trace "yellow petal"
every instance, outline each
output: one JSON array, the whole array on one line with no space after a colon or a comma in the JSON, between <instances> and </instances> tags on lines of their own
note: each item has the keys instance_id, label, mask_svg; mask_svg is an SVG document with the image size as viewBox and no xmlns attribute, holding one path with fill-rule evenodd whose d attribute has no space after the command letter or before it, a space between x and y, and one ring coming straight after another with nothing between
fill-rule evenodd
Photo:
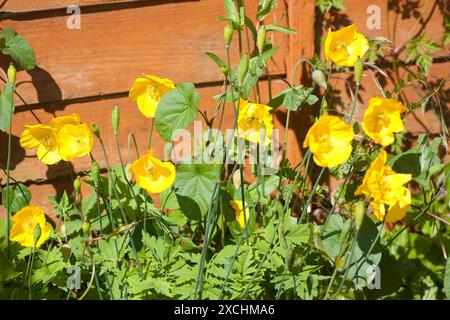
<instances>
[{"instance_id":1,"label":"yellow petal","mask_svg":"<svg viewBox=\"0 0 450 320\"><path fill-rule=\"evenodd\" d=\"M92 149L93 145L93 137L88 125L84 123L76 126L74 125L65 125L59 132L57 136L57 140L59 153L62 159L66 161L70 161L77 158L82 157L90 153Z\"/></svg>"},{"instance_id":2,"label":"yellow petal","mask_svg":"<svg viewBox=\"0 0 450 320\"><path fill-rule=\"evenodd\" d=\"M63 126L67 124L78 125L80 124L80 117L78 114L74 113L72 115L66 116L62 116L54 118L53 119L49 121L48 125L53 127L58 132Z\"/></svg>"},{"instance_id":3,"label":"yellow petal","mask_svg":"<svg viewBox=\"0 0 450 320\"><path fill-rule=\"evenodd\" d=\"M40 247L51 234L51 228L46 224L45 213L39 206L31 205L23 208L14 215L11 220L14 222L10 235L10 240L18 242L25 247L34 247L34 235L36 226L39 225L41 229L41 235L36 244L36 247Z\"/></svg>"},{"instance_id":4,"label":"yellow petal","mask_svg":"<svg viewBox=\"0 0 450 320\"><path fill-rule=\"evenodd\" d=\"M55 164L61 160L61 157L56 146L52 149L47 148L47 147L42 144L38 146L37 151L37 155L38 159L42 161L44 164L51 165Z\"/></svg>"}]
</instances>

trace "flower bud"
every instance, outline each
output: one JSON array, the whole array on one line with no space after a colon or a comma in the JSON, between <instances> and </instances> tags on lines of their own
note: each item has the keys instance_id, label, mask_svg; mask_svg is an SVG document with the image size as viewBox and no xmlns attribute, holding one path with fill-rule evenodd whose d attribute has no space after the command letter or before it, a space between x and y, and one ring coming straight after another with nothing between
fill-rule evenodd
<instances>
[{"instance_id":1,"label":"flower bud","mask_svg":"<svg viewBox=\"0 0 450 320\"><path fill-rule=\"evenodd\" d=\"M259 28L257 36L257 47L260 55L263 51L265 46L266 40L266 28L264 25Z\"/></svg>"},{"instance_id":2,"label":"flower bud","mask_svg":"<svg viewBox=\"0 0 450 320\"><path fill-rule=\"evenodd\" d=\"M238 67L238 82L240 86L243 82L248 71L249 63L249 58L247 54L244 54L243 57L242 57Z\"/></svg>"},{"instance_id":3,"label":"flower bud","mask_svg":"<svg viewBox=\"0 0 450 320\"><path fill-rule=\"evenodd\" d=\"M90 233L91 227L91 225L89 219L85 219L82 225L82 229L84 234L86 235Z\"/></svg>"},{"instance_id":4,"label":"flower bud","mask_svg":"<svg viewBox=\"0 0 450 320\"><path fill-rule=\"evenodd\" d=\"M41 236L41 228L39 224L36 224L35 228L34 229L34 246L36 246Z\"/></svg>"},{"instance_id":5,"label":"flower bud","mask_svg":"<svg viewBox=\"0 0 450 320\"><path fill-rule=\"evenodd\" d=\"M79 178L76 178L73 183L73 186L76 193L80 193L81 191L81 183Z\"/></svg>"},{"instance_id":6,"label":"flower bud","mask_svg":"<svg viewBox=\"0 0 450 320\"><path fill-rule=\"evenodd\" d=\"M112 125L114 134L117 135L118 131L119 124L120 120L120 114L119 109L117 104L116 104L113 110L112 115Z\"/></svg>"},{"instance_id":7,"label":"flower bud","mask_svg":"<svg viewBox=\"0 0 450 320\"><path fill-rule=\"evenodd\" d=\"M312 75L312 79L316 84L325 89L327 89L327 82L324 73L320 70L317 69L313 71Z\"/></svg>"},{"instance_id":8,"label":"flower bud","mask_svg":"<svg viewBox=\"0 0 450 320\"><path fill-rule=\"evenodd\" d=\"M98 187L100 183L100 168L97 162L95 161L94 161L91 168L91 172L93 181L96 188L98 188Z\"/></svg>"},{"instance_id":9,"label":"flower bud","mask_svg":"<svg viewBox=\"0 0 450 320\"><path fill-rule=\"evenodd\" d=\"M230 25L232 24L227 24L224 29L224 41L227 47L229 46L231 42L233 37L233 33L234 31L232 26Z\"/></svg>"},{"instance_id":10,"label":"flower bud","mask_svg":"<svg viewBox=\"0 0 450 320\"><path fill-rule=\"evenodd\" d=\"M356 206L354 216L356 229L359 230L363 222L365 215L365 206L363 202L361 201L360 201L356 203Z\"/></svg>"},{"instance_id":11,"label":"flower bud","mask_svg":"<svg viewBox=\"0 0 450 320\"><path fill-rule=\"evenodd\" d=\"M96 137L100 139L101 135L100 136L100 131L96 124L95 123L91 123L91 130L94 134Z\"/></svg>"},{"instance_id":12,"label":"flower bud","mask_svg":"<svg viewBox=\"0 0 450 320\"><path fill-rule=\"evenodd\" d=\"M63 244L60 248L63 257L63 261L66 262L68 261L71 255L71 248L69 244Z\"/></svg>"},{"instance_id":13,"label":"flower bud","mask_svg":"<svg viewBox=\"0 0 450 320\"><path fill-rule=\"evenodd\" d=\"M354 67L354 71L355 81L357 85L359 85L361 81L363 73L363 70L364 68L362 60L358 59L355 64Z\"/></svg>"},{"instance_id":14,"label":"flower bud","mask_svg":"<svg viewBox=\"0 0 450 320\"><path fill-rule=\"evenodd\" d=\"M16 69L12 63L11 63L7 71L8 78L8 82L13 85L15 84L16 80Z\"/></svg>"}]
</instances>

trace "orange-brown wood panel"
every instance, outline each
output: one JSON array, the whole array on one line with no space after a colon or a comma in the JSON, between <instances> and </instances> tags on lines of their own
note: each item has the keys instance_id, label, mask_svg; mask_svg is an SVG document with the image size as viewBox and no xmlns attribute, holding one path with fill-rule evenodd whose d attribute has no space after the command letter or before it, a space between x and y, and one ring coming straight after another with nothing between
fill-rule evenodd
<instances>
[{"instance_id":1,"label":"orange-brown wood panel","mask_svg":"<svg viewBox=\"0 0 450 320\"><path fill-rule=\"evenodd\" d=\"M154 3L163 2L165 1L142 0L8 0L4 0L2 4L0 4L0 12L19 13L37 11L42 11L51 9L55 9L66 8L73 5L82 6L89 6L103 4L108 4L127 3L138 2L142 3L147 2L152 2Z\"/></svg>"},{"instance_id":2,"label":"orange-brown wood panel","mask_svg":"<svg viewBox=\"0 0 450 320\"><path fill-rule=\"evenodd\" d=\"M68 15L49 12L26 18L8 19L1 21L2 28L10 27L26 37L36 52L37 68L27 73L22 71L18 76L18 91L27 104L43 103L86 97L99 96L128 91L135 78L147 73L170 78L177 82L211 83L221 80L221 73L213 62L205 56L205 51L212 51L225 58L225 51L223 41L223 22L218 21L217 17L224 14L223 1L211 0L158 3L154 5L124 8L119 10L92 11L81 15L81 29L68 29L66 23ZM284 61L286 46L283 36L274 39L280 49L270 68L273 74L285 75L285 65ZM255 17L258 0L246 0L248 17ZM275 19L282 25L284 13L280 11ZM232 52L236 53L237 45L236 40L232 45ZM25 104L18 97L15 104L20 105ZM7 67L7 61L0 61L0 66ZM233 54L233 63L236 63L237 54Z\"/></svg>"},{"instance_id":3,"label":"orange-brown wood panel","mask_svg":"<svg viewBox=\"0 0 450 320\"><path fill-rule=\"evenodd\" d=\"M314 30L315 14L315 5L313 0L290 0L285 2L286 8L288 12L288 19L289 27L297 31L297 34L291 35L288 38L287 69L287 80L291 83L293 78L296 85L301 84L311 86L309 67L304 63L300 63L294 76L295 65L302 59L311 59L314 55L314 44L315 34ZM306 108L298 112L292 113L291 116L288 134L289 143L287 147L287 153L292 155L289 159L294 165L300 162L303 154L302 144L307 132L309 125L309 110ZM286 122L287 115L286 111L277 115L280 121ZM302 153L297 151L302 149Z\"/></svg>"}]
</instances>

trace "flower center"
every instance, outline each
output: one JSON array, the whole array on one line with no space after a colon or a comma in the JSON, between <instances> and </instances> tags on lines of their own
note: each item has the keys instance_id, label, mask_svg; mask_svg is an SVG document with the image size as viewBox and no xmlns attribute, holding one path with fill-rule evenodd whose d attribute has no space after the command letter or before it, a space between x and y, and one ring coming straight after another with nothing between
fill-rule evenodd
<instances>
[{"instance_id":1,"label":"flower center","mask_svg":"<svg viewBox=\"0 0 450 320\"><path fill-rule=\"evenodd\" d=\"M259 128L261 125L260 120L257 118L253 116L249 116L246 120L245 123L248 128L254 128L252 129Z\"/></svg>"},{"instance_id":2,"label":"flower center","mask_svg":"<svg viewBox=\"0 0 450 320\"><path fill-rule=\"evenodd\" d=\"M43 136L40 141L45 147L49 148L52 144L52 139L48 136Z\"/></svg>"},{"instance_id":3,"label":"flower center","mask_svg":"<svg viewBox=\"0 0 450 320\"><path fill-rule=\"evenodd\" d=\"M157 100L159 100L160 96L159 92L154 86L150 85L149 85L146 87L146 91L147 95Z\"/></svg>"}]
</instances>

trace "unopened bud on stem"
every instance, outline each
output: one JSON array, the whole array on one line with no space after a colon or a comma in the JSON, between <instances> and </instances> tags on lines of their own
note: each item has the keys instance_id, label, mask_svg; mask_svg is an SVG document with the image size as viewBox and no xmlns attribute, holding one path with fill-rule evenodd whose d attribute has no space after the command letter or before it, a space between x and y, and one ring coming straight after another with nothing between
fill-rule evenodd
<instances>
[{"instance_id":1,"label":"unopened bud on stem","mask_svg":"<svg viewBox=\"0 0 450 320\"><path fill-rule=\"evenodd\" d=\"M117 135L118 131L119 124L120 120L120 114L119 110L118 105L115 105L115 106L112 113L112 124L114 135Z\"/></svg>"},{"instance_id":2,"label":"unopened bud on stem","mask_svg":"<svg viewBox=\"0 0 450 320\"><path fill-rule=\"evenodd\" d=\"M354 66L354 71L355 81L357 85L359 85L361 81L363 73L364 66L362 60L358 59Z\"/></svg>"},{"instance_id":3,"label":"unopened bud on stem","mask_svg":"<svg viewBox=\"0 0 450 320\"><path fill-rule=\"evenodd\" d=\"M262 54L263 51L265 46L266 40L266 28L264 25L259 28L257 36L257 45L259 53L260 54Z\"/></svg>"},{"instance_id":4,"label":"unopened bud on stem","mask_svg":"<svg viewBox=\"0 0 450 320\"><path fill-rule=\"evenodd\" d=\"M13 85L15 85L16 79L16 69L12 63L11 63L7 71L8 78L8 82Z\"/></svg>"},{"instance_id":5,"label":"unopened bud on stem","mask_svg":"<svg viewBox=\"0 0 450 320\"><path fill-rule=\"evenodd\" d=\"M234 31L232 26L230 25L232 24L227 24L224 29L224 41L227 47L229 46L231 42L233 37L233 33Z\"/></svg>"},{"instance_id":6,"label":"unopened bud on stem","mask_svg":"<svg viewBox=\"0 0 450 320\"><path fill-rule=\"evenodd\" d=\"M324 74L321 70L316 69L316 70L313 71L312 76L313 81L318 85L323 88L326 89L328 85Z\"/></svg>"},{"instance_id":7,"label":"unopened bud on stem","mask_svg":"<svg viewBox=\"0 0 450 320\"><path fill-rule=\"evenodd\" d=\"M242 57L238 67L238 82L240 86L243 82L248 71L249 63L249 58L247 54L244 54L243 57Z\"/></svg>"}]
</instances>

